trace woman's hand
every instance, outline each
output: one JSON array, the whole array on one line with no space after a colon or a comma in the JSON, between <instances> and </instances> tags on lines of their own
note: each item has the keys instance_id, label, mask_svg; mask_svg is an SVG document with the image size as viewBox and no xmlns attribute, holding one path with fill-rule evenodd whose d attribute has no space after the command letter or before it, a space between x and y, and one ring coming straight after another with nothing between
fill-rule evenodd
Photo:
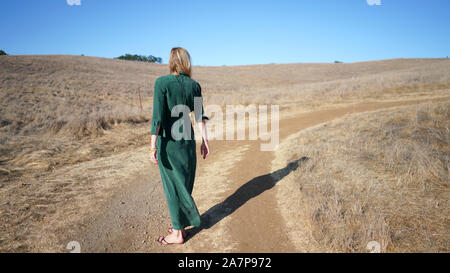
<instances>
[{"instance_id":1,"label":"woman's hand","mask_svg":"<svg viewBox=\"0 0 450 273\"><path fill-rule=\"evenodd\" d=\"M200 151L203 158L204 159L209 155L210 151L209 145L207 140L203 140L200 148Z\"/></svg>"},{"instance_id":2,"label":"woman's hand","mask_svg":"<svg viewBox=\"0 0 450 273\"><path fill-rule=\"evenodd\" d=\"M157 151L155 150L156 151L151 151L150 154L150 161L156 165L158 165L157 155Z\"/></svg>"}]
</instances>

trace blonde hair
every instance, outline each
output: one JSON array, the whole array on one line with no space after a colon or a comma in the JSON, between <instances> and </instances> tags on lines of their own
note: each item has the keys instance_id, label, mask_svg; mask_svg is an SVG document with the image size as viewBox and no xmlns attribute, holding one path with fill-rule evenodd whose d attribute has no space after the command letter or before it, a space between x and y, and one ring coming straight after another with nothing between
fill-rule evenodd
<instances>
[{"instance_id":1,"label":"blonde hair","mask_svg":"<svg viewBox=\"0 0 450 273\"><path fill-rule=\"evenodd\" d=\"M178 76L180 71L190 77L191 75L191 59L189 53L184 48L180 47L176 47L171 49L169 61L169 65L170 73L172 73Z\"/></svg>"}]
</instances>

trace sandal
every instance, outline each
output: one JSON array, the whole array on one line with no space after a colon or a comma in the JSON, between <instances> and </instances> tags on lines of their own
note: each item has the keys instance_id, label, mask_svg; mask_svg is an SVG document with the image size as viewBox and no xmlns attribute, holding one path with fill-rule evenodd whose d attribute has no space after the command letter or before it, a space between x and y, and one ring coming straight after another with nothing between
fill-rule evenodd
<instances>
[{"instance_id":1,"label":"sandal","mask_svg":"<svg viewBox=\"0 0 450 273\"><path fill-rule=\"evenodd\" d=\"M164 245L177 244L182 244L185 242L177 243L170 243L165 240L165 236L161 236L156 240L159 244L160 243Z\"/></svg>"},{"instance_id":2,"label":"sandal","mask_svg":"<svg viewBox=\"0 0 450 273\"><path fill-rule=\"evenodd\" d=\"M160 243L164 245L168 245L171 243L169 243L165 240L165 236L161 236L156 240L159 244Z\"/></svg>"},{"instance_id":3,"label":"sandal","mask_svg":"<svg viewBox=\"0 0 450 273\"><path fill-rule=\"evenodd\" d=\"M183 228L182 232L182 236L184 240L187 236L187 234L185 230ZM168 227L168 232L171 233L173 232L173 227Z\"/></svg>"}]
</instances>

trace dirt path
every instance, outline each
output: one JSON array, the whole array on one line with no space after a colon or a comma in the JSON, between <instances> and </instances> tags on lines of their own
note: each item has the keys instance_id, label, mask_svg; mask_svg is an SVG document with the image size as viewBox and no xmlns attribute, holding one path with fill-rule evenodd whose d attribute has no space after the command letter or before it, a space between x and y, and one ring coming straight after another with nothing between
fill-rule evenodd
<instances>
[{"instance_id":1,"label":"dirt path","mask_svg":"<svg viewBox=\"0 0 450 273\"><path fill-rule=\"evenodd\" d=\"M165 247L155 242L158 235L165 234L170 222L160 180L157 176L157 167L145 165L146 170L136 176L125 189L113 198L110 206L106 206L100 217L94 221L88 220L89 224L80 236L85 251L144 252L283 252L309 251L300 246L294 245L291 241L277 205L274 188L280 179L301 164L300 160L272 173L271 164L275 153L260 151L260 141L211 141L212 155L206 160L198 159L197 177L193 195L202 216L202 226L188 231L188 239L184 245ZM306 128L341 117L346 114L433 101L441 101L443 98L386 102L374 102L357 104L338 108L291 115L280 120L280 142L290 135ZM152 184L148 182L149 178L157 181Z\"/></svg>"}]
</instances>

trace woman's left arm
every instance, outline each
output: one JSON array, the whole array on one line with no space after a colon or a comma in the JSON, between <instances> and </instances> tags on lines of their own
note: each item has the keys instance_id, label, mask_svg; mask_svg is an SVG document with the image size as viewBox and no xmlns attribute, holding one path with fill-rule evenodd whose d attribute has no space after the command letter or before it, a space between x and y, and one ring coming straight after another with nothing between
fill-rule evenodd
<instances>
[{"instance_id":1,"label":"woman's left arm","mask_svg":"<svg viewBox=\"0 0 450 273\"><path fill-rule=\"evenodd\" d=\"M204 160L210 153L210 149L208 141L206 125L206 121L210 119L205 115L203 104L203 98L200 84L197 83L196 94L197 98L200 98L199 102L201 109L201 111L194 111L195 113L195 119L199 127L201 134L202 138L202 142L200 150L201 154Z\"/></svg>"}]
</instances>

